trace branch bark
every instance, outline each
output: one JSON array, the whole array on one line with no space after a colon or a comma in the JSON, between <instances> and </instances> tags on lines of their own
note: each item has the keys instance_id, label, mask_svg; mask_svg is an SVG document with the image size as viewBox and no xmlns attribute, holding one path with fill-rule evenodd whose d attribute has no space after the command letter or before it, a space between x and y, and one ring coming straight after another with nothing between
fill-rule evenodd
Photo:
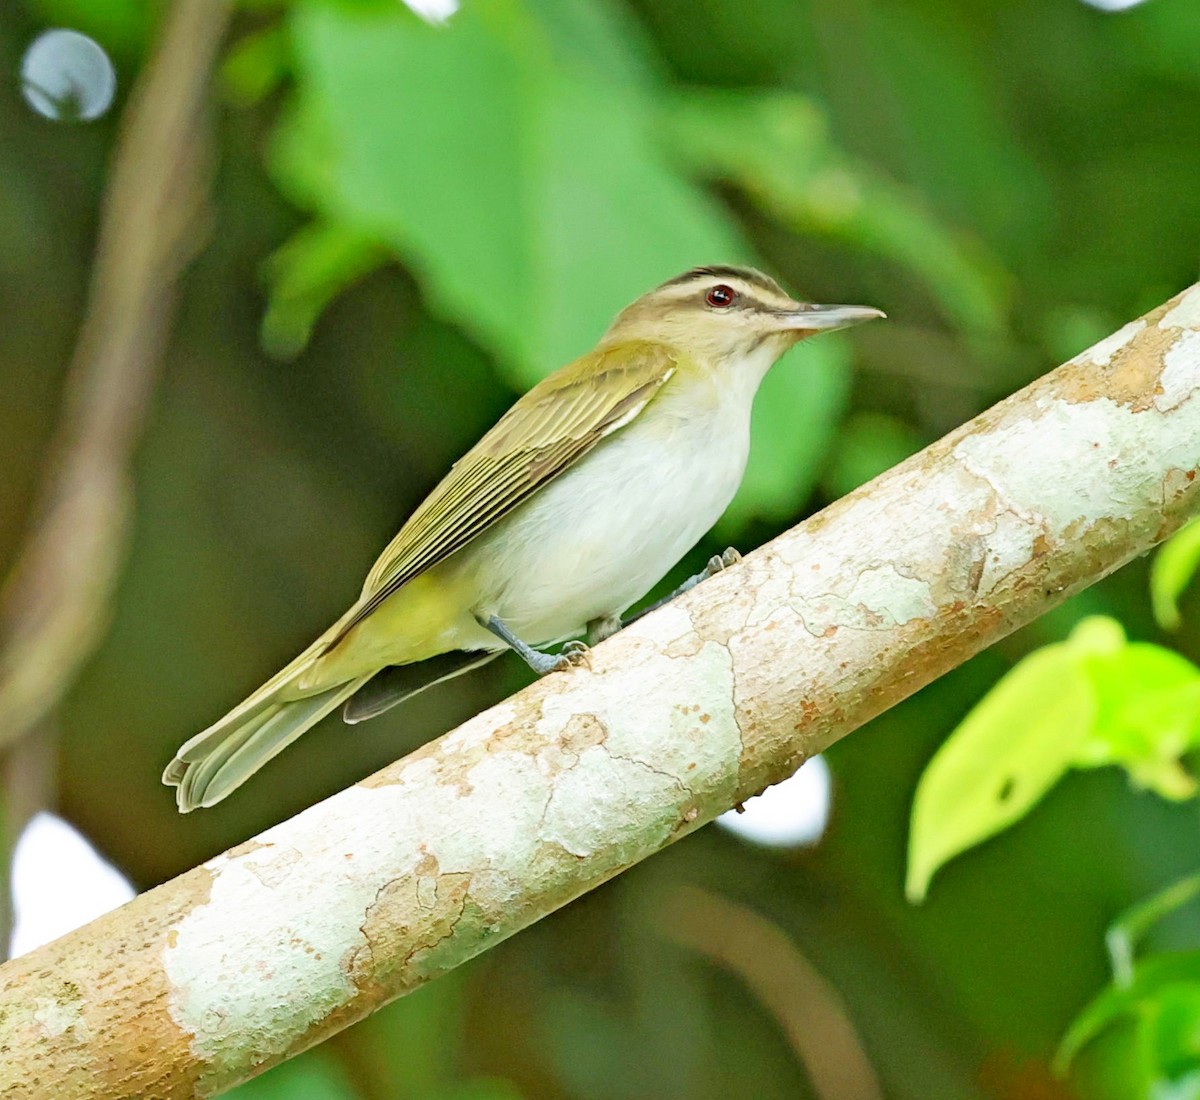
<instances>
[{"instance_id":1,"label":"branch bark","mask_svg":"<svg viewBox=\"0 0 1200 1100\"><path fill-rule=\"evenodd\" d=\"M36 952L0 967L0 1091L12 1098L42 1096L51 1081L56 1098L212 1096L335 1033L383 1004L472 957L795 770L804 760L1004 635L1158 543L1200 509L1200 291L1197 285L593 651L591 668L552 675L368 779Z\"/></svg>"}]
</instances>

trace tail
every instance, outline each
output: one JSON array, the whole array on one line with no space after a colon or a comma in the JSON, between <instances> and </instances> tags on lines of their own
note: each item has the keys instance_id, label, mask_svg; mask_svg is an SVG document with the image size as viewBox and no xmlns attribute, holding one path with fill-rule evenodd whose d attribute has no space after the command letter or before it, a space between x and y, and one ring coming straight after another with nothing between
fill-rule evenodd
<instances>
[{"instance_id":1,"label":"tail","mask_svg":"<svg viewBox=\"0 0 1200 1100\"><path fill-rule=\"evenodd\" d=\"M355 666L341 670L322 660L331 650L330 639L338 639L341 624L353 614L354 607L338 623L231 712L183 744L163 773L163 783L175 787L180 813L214 805L236 789L285 748L370 681L363 697L346 706L345 720L351 724L372 717L421 690L493 659L500 651L449 652L402 666L393 666L354 677ZM336 682L346 673L354 678Z\"/></svg>"},{"instance_id":2,"label":"tail","mask_svg":"<svg viewBox=\"0 0 1200 1100\"><path fill-rule=\"evenodd\" d=\"M262 766L350 696L369 679L369 675L314 691L300 687L305 673L309 672L326 645L324 636L227 715L183 744L163 773L163 783L176 787L178 809L184 813L219 802L259 770Z\"/></svg>"}]
</instances>

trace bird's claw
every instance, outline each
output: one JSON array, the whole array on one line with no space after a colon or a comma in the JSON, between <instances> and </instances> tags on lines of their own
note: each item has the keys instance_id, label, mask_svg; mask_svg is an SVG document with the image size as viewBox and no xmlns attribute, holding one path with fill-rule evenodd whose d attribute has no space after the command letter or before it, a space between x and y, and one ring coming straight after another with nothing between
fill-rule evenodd
<instances>
[{"instance_id":1,"label":"bird's claw","mask_svg":"<svg viewBox=\"0 0 1200 1100\"><path fill-rule=\"evenodd\" d=\"M574 640L565 643L562 647L552 671L560 671L583 666L590 668L590 647L582 641Z\"/></svg>"},{"instance_id":2,"label":"bird's claw","mask_svg":"<svg viewBox=\"0 0 1200 1100\"><path fill-rule=\"evenodd\" d=\"M708 579L727 568L741 562L742 556L739 551L732 547L728 547L722 554L711 557L702 573L703 579Z\"/></svg>"}]
</instances>

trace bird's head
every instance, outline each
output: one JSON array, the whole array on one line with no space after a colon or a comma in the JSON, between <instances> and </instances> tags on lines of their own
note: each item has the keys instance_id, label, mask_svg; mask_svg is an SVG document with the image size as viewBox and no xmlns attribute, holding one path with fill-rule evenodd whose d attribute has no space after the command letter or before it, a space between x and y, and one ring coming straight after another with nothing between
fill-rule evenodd
<instances>
[{"instance_id":1,"label":"bird's head","mask_svg":"<svg viewBox=\"0 0 1200 1100\"><path fill-rule=\"evenodd\" d=\"M880 310L866 306L812 304L794 300L770 277L752 268L728 266L698 267L663 284L636 300L617 316L601 342L607 344L638 340L668 343L703 361L759 359L771 362L794 343L815 333L843 328L884 315Z\"/></svg>"}]
</instances>

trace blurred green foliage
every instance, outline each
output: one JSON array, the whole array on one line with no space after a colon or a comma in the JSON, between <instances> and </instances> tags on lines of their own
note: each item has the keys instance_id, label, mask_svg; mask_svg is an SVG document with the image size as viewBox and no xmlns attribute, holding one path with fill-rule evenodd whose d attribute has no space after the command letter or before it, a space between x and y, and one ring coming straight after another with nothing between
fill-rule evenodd
<instances>
[{"instance_id":1,"label":"blurred green foliage","mask_svg":"<svg viewBox=\"0 0 1200 1100\"><path fill-rule=\"evenodd\" d=\"M672 582L730 542L748 550L1194 280L1200 267L1200 9L1193 0L1155 0L1115 15L1069 0L474 0L442 26L427 25L394 0L246 0L217 80L213 235L186 281L149 432L137 462L137 524L110 635L61 710L61 809L142 887L174 874L371 771L520 685L524 673L505 661L362 727L318 729L221 808L180 819L157 776L176 745L269 675L345 607L378 549L447 467L531 381L591 346L617 308L693 263L754 261L812 300L877 304L891 320L804 346L775 369L756 412L753 466L733 511ZM1139 563L920 693L832 750L837 802L828 837L813 851L772 854L710 828L317 1050L242 1087L245 1097L764 1097L814 1095L783 1028L736 978L664 941L647 911L661 891L691 883L739 900L773 920L836 988L889 1098L1143 1097L1164 1081L1191 1097L1186 1054L1198 1003L1186 953L1200 942L1200 915L1185 905L1144 931L1147 968L1091 1019L1134 1020L1160 975L1153 1029L1091 1027L1064 1082L1050 1064L1068 1024L1108 979L1102 941L1113 915L1196 870L1197 801L1168 804L1104 771L1068 774L1025 821L941 870L930 900L917 910L903 900L904 840L915 781L939 743L1001 676L1039 645L1061 642L1084 613L1114 616L1135 639L1157 636ZM0 426L7 466L0 484L0 559L11 561L27 525L78 324L117 113L89 126L59 126L32 114L11 79L0 97ZM46 26L72 26L96 37L119 67L122 105L151 44L162 5L144 0L18 0L0 23L0 64L15 74L24 48ZM1183 615L1169 643L1188 659L1200 658L1200 599L1185 587L1192 553L1155 590ZM1060 727L1042 741L1063 759Z\"/></svg>"},{"instance_id":2,"label":"blurred green foliage","mask_svg":"<svg viewBox=\"0 0 1200 1100\"><path fill-rule=\"evenodd\" d=\"M1152 603L1156 620L1164 630L1177 631L1182 624L1178 601L1200 567L1200 522L1193 521L1169 540L1155 556L1150 576Z\"/></svg>"},{"instance_id":3,"label":"blurred green foliage","mask_svg":"<svg viewBox=\"0 0 1200 1100\"><path fill-rule=\"evenodd\" d=\"M1082 619L1064 642L1048 644L1024 657L981 699L935 754L916 786L909 840L907 895L914 901L924 901L932 877L946 861L1020 821L1073 768L1120 765L1134 786L1173 801L1194 800L1200 788L1185 763L1200 747L1200 667L1163 646L1128 641L1119 622L1103 615ZM1118 1022L1127 1022L1135 1035L1128 1063L1135 1081L1130 1091L1146 1098L1200 1096L1200 951L1158 952L1134 962L1134 950L1157 923L1200 895L1200 873L1195 873L1136 904L1114 921L1106 934L1113 974L1111 984L1078 1015L1065 1034L1054 1064L1063 1077L1080 1051ZM1194 521L1176 534L1157 554L1150 576L1153 610L1163 629L1179 629L1178 599L1200 561Z\"/></svg>"},{"instance_id":4,"label":"blurred green foliage","mask_svg":"<svg viewBox=\"0 0 1200 1100\"><path fill-rule=\"evenodd\" d=\"M1064 1075L1083 1047L1115 1025L1124 1023L1133 1034L1134 1064L1146 1095L1191 1097L1200 1082L1200 1054L1196 1041L1197 1021L1200 1017L1200 952L1193 950L1160 953L1141 960L1135 958L1136 947L1160 921L1193 902L1200 890L1200 874L1193 874L1129 909L1114 921L1106 935L1113 974L1112 983L1081 1012L1064 1037L1055 1060L1058 1071Z\"/></svg>"},{"instance_id":5,"label":"blurred green foliage","mask_svg":"<svg viewBox=\"0 0 1200 1100\"><path fill-rule=\"evenodd\" d=\"M1180 801L1197 794L1197 784L1180 759L1195 750L1200 739L1200 669L1176 652L1157 645L1128 641L1118 621L1093 615L1081 621L1064 642L1047 645L1021 659L972 710L933 757L917 786L909 842L908 896L916 902L924 899L931 877L945 861L1020 820L1072 768L1119 764L1137 786Z\"/></svg>"}]
</instances>

